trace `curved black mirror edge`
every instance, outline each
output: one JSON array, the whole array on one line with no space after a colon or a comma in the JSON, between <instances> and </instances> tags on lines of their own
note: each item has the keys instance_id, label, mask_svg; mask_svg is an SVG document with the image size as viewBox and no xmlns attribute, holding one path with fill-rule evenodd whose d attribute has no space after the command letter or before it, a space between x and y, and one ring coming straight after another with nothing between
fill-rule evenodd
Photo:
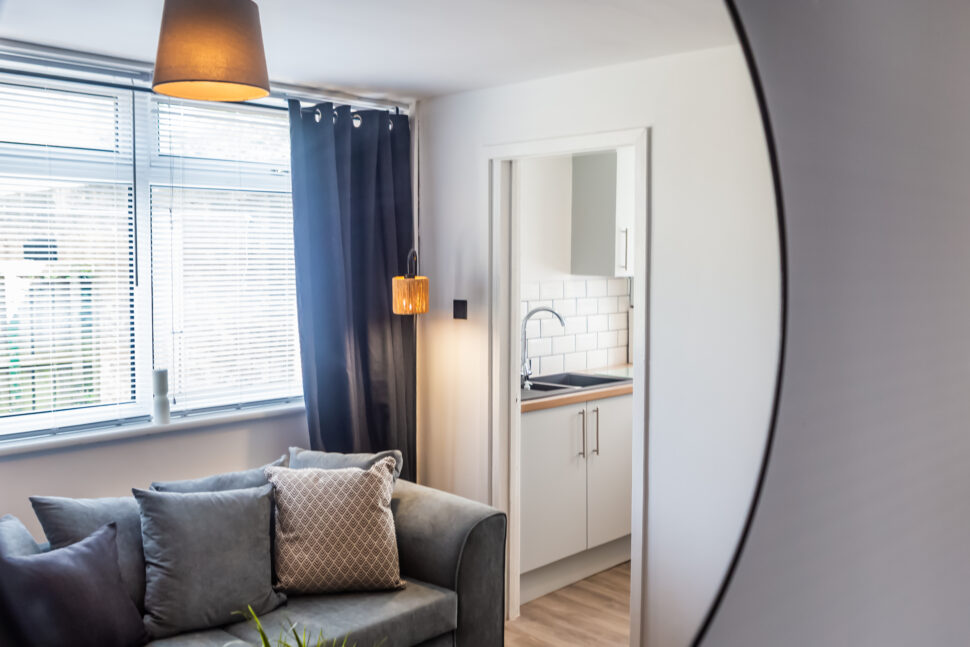
<instances>
[{"instance_id":1,"label":"curved black mirror edge","mask_svg":"<svg viewBox=\"0 0 970 647\"><path fill-rule=\"evenodd\" d=\"M758 67L735 0L724 0L744 54L751 78L760 112L768 151L774 189L779 241L781 285L781 329L774 397L769 427L759 472L748 513L736 549L720 586L691 644L696 647L701 644L721 606L724 597L732 581L745 548L757 512L774 443L782 388L783 372L785 363L788 321L788 277L787 244L782 187L774 135Z\"/></svg>"}]
</instances>

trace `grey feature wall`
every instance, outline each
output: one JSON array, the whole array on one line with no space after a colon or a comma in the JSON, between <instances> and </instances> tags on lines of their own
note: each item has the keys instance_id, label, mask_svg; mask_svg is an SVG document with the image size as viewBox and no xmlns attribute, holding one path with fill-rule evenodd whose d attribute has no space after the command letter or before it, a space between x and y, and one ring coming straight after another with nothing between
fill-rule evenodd
<instances>
[{"instance_id":1,"label":"grey feature wall","mask_svg":"<svg viewBox=\"0 0 970 647\"><path fill-rule=\"evenodd\" d=\"M970 210L970 5L966 0L816 0L812 2L734 0L760 75L776 148L787 237L788 322L786 356L773 448L750 534L721 605L700 645L715 647L854 645L966 645L970 639Z\"/></svg>"}]
</instances>

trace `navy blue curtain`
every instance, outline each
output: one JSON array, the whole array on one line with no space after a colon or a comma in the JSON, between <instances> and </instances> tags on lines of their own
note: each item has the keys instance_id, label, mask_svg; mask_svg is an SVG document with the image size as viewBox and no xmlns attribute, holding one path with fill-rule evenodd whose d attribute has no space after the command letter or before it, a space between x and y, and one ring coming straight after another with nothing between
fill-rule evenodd
<instances>
[{"instance_id":1,"label":"navy blue curtain","mask_svg":"<svg viewBox=\"0 0 970 647\"><path fill-rule=\"evenodd\" d=\"M403 478L415 479L415 319L392 314L391 277L405 273L407 253L413 245L409 124L407 116L374 110L356 112L327 103L302 109L298 101L290 101L290 121L296 274L303 379L311 448L345 452L399 449L404 457Z\"/></svg>"}]
</instances>

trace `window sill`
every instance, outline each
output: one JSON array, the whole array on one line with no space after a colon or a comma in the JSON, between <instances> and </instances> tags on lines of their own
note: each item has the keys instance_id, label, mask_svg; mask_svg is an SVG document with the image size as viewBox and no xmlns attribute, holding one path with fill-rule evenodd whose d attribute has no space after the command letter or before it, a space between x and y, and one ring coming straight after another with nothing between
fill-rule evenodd
<instances>
[{"instance_id":1,"label":"window sill","mask_svg":"<svg viewBox=\"0 0 970 647\"><path fill-rule=\"evenodd\" d=\"M152 422L137 423L73 432L68 432L8 441L0 441L0 458L17 455L151 436L174 432L181 432L294 415L304 413L305 407L302 401L207 414L194 415L178 418L167 424L156 424Z\"/></svg>"}]
</instances>

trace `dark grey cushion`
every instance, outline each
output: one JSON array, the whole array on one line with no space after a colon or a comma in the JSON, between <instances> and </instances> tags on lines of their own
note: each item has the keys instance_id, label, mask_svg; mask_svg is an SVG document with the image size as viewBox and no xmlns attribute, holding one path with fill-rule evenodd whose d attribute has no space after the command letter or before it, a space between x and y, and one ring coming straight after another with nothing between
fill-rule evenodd
<instances>
[{"instance_id":1,"label":"dark grey cushion","mask_svg":"<svg viewBox=\"0 0 970 647\"><path fill-rule=\"evenodd\" d=\"M89 499L75 499L56 497L30 497L31 504L50 544L52 549L59 549L80 541L108 523L116 522L118 531L117 540L118 560L122 578L131 598L139 610L143 610L145 586L145 566L142 545L141 525L138 506L133 497Z\"/></svg>"},{"instance_id":2,"label":"dark grey cushion","mask_svg":"<svg viewBox=\"0 0 970 647\"><path fill-rule=\"evenodd\" d=\"M328 638L337 638L337 645L341 644L344 637L349 636L348 645L356 644L360 647L376 646L383 638L382 647L409 647L456 629L458 600L453 591L415 580L408 580L406 589L387 592L350 593L316 596L291 597L287 606L259 618L268 636L275 638L283 630L288 630L291 621L315 638L322 632ZM249 623L226 627L226 631L249 644L257 644L257 632Z\"/></svg>"},{"instance_id":3,"label":"dark grey cushion","mask_svg":"<svg viewBox=\"0 0 970 647\"><path fill-rule=\"evenodd\" d=\"M262 467L252 469L209 476L196 479L166 482L155 482L151 484L151 489L156 491L189 493L194 492L212 492L259 487L265 486L268 482L263 470L267 467L283 466L286 462L286 455Z\"/></svg>"},{"instance_id":4,"label":"dark grey cushion","mask_svg":"<svg viewBox=\"0 0 970 647\"><path fill-rule=\"evenodd\" d=\"M390 456L395 459L394 479L399 478L403 465L403 458L401 452L397 450L388 450L375 453L344 453L317 451L291 447L289 451L289 468L294 469L312 468L325 469L358 468L366 471L383 458Z\"/></svg>"},{"instance_id":5,"label":"dark grey cushion","mask_svg":"<svg viewBox=\"0 0 970 647\"><path fill-rule=\"evenodd\" d=\"M242 620L233 612L243 612L250 606L260 615L269 613L287 599L273 590L270 537L270 517L272 505L272 485L262 487L214 492L178 493L132 490L140 507L146 568L145 623L153 637L160 638L191 630L211 628Z\"/></svg>"},{"instance_id":6,"label":"dark grey cushion","mask_svg":"<svg viewBox=\"0 0 970 647\"><path fill-rule=\"evenodd\" d=\"M0 516L0 556L7 557L17 557L38 554L42 551L30 533L19 519L11 515Z\"/></svg>"},{"instance_id":7,"label":"dark grey cushion","mask_svg":"<svg viewBox=\"0 0 970 647\"><path fill-rule=\"evenodd\" d=\"M16 636L14 644L24 647L42 647L60 645L76 647L131 647L144 644L148 639L138 610L130 599L121 579L116 545L117 527L112 523L98 530L89 537L70 546L45 553L19 557L0 557L0 599L6 628Z\"/></svg>"}]
</instances>

